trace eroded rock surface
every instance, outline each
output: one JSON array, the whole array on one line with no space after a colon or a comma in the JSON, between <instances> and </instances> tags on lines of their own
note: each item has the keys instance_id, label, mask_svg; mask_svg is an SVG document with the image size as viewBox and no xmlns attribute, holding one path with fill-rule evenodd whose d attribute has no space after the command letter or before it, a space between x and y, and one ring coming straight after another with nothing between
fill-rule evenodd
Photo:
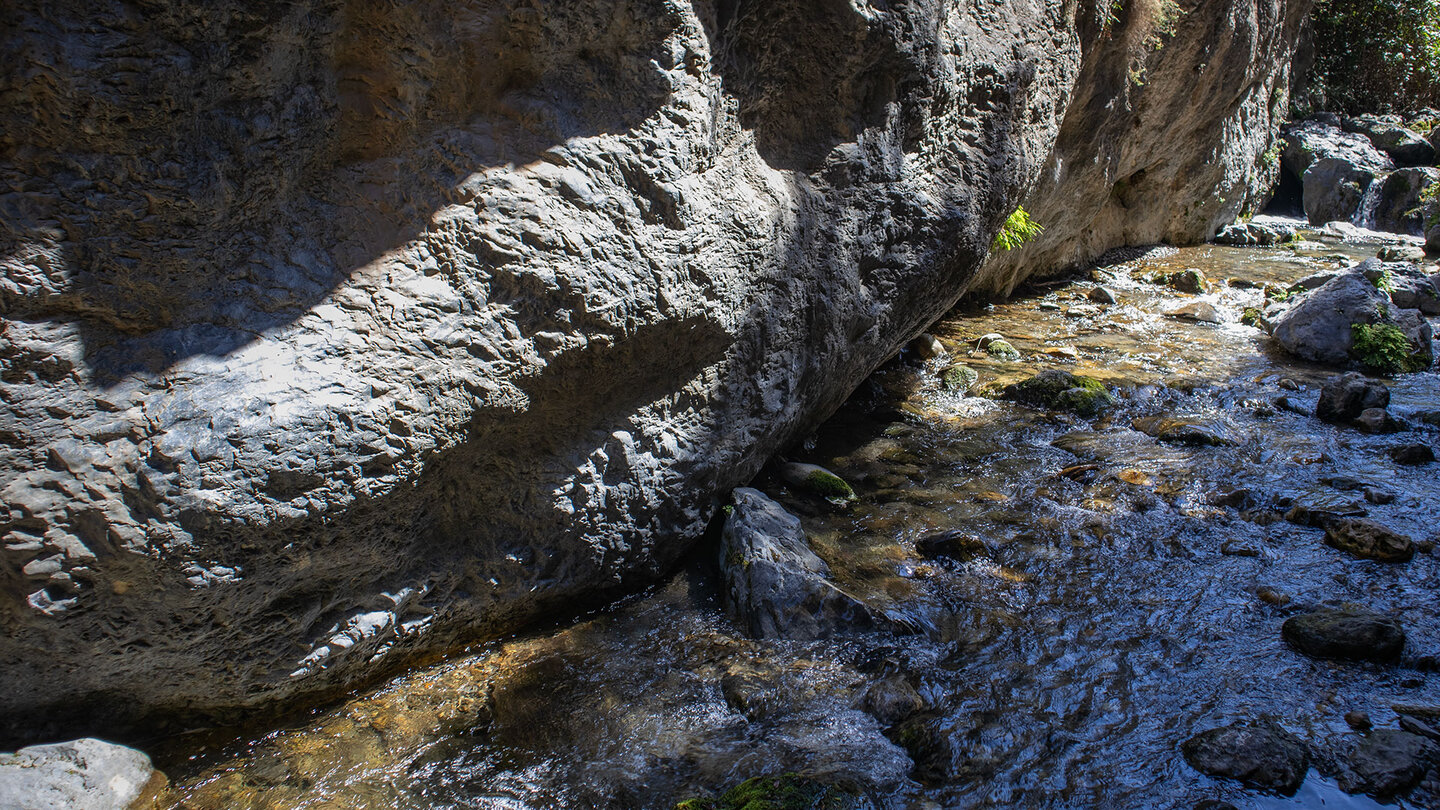
<instances>
[{"instance_id":1,"label":"eroded rock surface","mask_svg":"<svg viewBox=\"0 0 1440 810\"><path fill-rule=\"evenodd\" d=\"M850 4L619 2L437 4L51 3L23 0L0 10L0 41L14 66L0 75L0 266L0 456L4 557L0 738L30 739L82 728L158 730L162 721L209 722L331 694L462 642L607 599L665 572L714 515L724 494L829 413L862 378L971 287L1009 288L1025 275L1130 242L1201 241L1270 183L1259 159L1285 106L1289 55L1305 0L1224 0L1158 22L1092 2ZM1029 190L1046 241L978 270L1000 225Z\"/></svg>"}]
</instances>

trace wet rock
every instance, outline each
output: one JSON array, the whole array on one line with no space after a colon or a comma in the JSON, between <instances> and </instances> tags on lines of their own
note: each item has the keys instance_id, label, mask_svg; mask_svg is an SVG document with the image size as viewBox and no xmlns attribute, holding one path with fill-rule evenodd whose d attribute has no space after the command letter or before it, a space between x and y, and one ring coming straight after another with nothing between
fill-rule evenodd
<instances>
[{"instance_id":1,"label":"wet rock","mask_svg":"<svg viewBox=\"0 0 1440 810\"><path fill-rule=\"evenodd\" d=\"M927 703L904 676L897 674L892 674L873 684L866 690L861 699L861 708L885 725L894 725L927 708Z\"/></svg>"},{"instance_id":2,"label":"wet rock","mask_svg":"<svg viewBox=\"0 0 1440 810\"><path fill-rule=\"evenodd\" d=\"M1318 225L1338 220L1348 222L1354 220L1368 189L1382 175L1376 171L1342 158L1322 158L1311 164L1302 177L1304 210L1310 223Z\"/></svg>"},{"instance_id":3,"label":"wet rock","mask_svg":"<svg viewBox=\"0 0 1440 810\"><path fill-rule=\"evenodd\" d=\"M1396 495L1391 491L1370 487L1363 489L1363 497L1369 503L1377 505L1385 505L1394 502Z\"/></svg>"},{"instance_id":4,"label":"wet rock","mask_svg":"<svg viewBox=\"0 0 1440 810\"><path fill-rule=\"evenodd\" d=\"M96 739L87 738L68 742L23 748L12 754L0 754L0 807L21 810L123 810L158 788L164 779L154 769L148 756L137 750Z\"/></svg>"},{"instance_id":5,"label":"wet rock","mask_svg":"<svg viewBox=\"0 0 1440 810\"><path fill-rule=\"evenodd\" d=\"M674 810L874 810L874 803L853 789L827 783L794 773L788 773L775 776L756 777L745 781L715 799L688 799L676 805Z\"/></svg>"},{"instance_id":6,"label":"wet rock","mask_svg":"<svg viewBox=\"0 0 1440 810\"><path fill-rule=\"evenodd\" d=\"M1282 624L1282 636L1287 644L1297 651L1315 658L1383 662L1392 662L1399 659L1405 644L1406 636L1399 623L1392 618L1368 611L1353 609L1340 610L1321 609L1312 612L1291 617Z\"/></svg>"},{"instance_id":7,"label":"wet rock","mask_svg":"<svg viewBox=\"0 0 1440 810\"><path fill-rule=\"evenodd\" d=\"M1021 356L1019 351L1011 344L1007 340L1001 339L989 341L985 348L986 353L995 358L1010 361L1018 360Z\"/></svg>"},{"instance_id":8,"label":"wet rock","mask_svg":"<svg viewBox=\"0 0 1440 810\"><path fill-rule=\"evenodd\" d=\"M1218 324L1223 322L1223 318L1217 309L1207 301L1194 301L1164 312L1168 317L1202 323Z\"/></svg>"},{"instance_id":9,"label":"wet rock","mask_svg":"<svg viewBox=\"0 0 1440 810\"><path fill-rule=\"evenodd\" d=\"M733 493L734 504L722 531L720 563L726 584L726 606L732 616L754 637L811 639L829 636L843 629L872 627L874 623L868 608L827 581L829 566L810 549L800 520L757 490L742 488Z\"/></svg>"},{"instance_id":10,"label":"wet rock","mask_svg":"<svg viewBox=\"0 0 1440 810\"><path fill-rule=\"evenodd\" d=\"M1390 390L1384 383L1370 379L1355 371L1329 378L1323 385L1314 415L1328 422L1347 422L1357 418L1366 410L1387 408L1390 401Z\"/></svg>"},{"instance_id":11,"label":"wet rock","mask_svg":"<svg viewBox=\"0 0 1440 810\"><path fill-rule=\"evenodd\" d=\"M1434 741L1440 742L1440 726L1434 722L1408 715L1403 714L1398 718L1401 729L1410 733L1426 737Z\"/></svg>"},{"instance_id":12,"label":"wet rock","mask_svg":"<svg viewBox=\"0 0 1440 810\"><path fill-rule=\"evenodd\" d=\"M973 369L964 365L954 365L945 369L941 374L941 384L947 391L962 392L968 391L978 380L978 373Z\"/></svg>"},{"instance_id":13,"label":"wet rock","mask_svg":"<svg viewBox=\"0 0 1440 810\"><path fill-rule=\"evenodd\" d=\"M847 502L857 499L854 490L843 478L818 465L796 462L786 462L777 467L777 477L788 486L795 490L834 502Z\"/></svg>"},{"instance_id":14,"label":"wet rock","mask_svg":"<svg viewBox=\"0 0 1440 810\"><path fill-rule=\"evenodd\" d=\"M1292 795L1299 788L1309 768L1309 755L1304 745L1275 723L1268 721L1242 722L1200 733L1182 744L1182 752L1187 762L1195 769L1212 776L1235 779L1251 787Z\"/></svg>"},{"instance_id":15,"label":"wet rock","mask_svg":"<svg viewBox=\"0 0 1440 810\"><path fill-rule=\"evenodd\" d=\"M892 741L907 752L914 763L913 776L922 783L934 784L946 781L953 776L956 754L952 741L943 724L942 718L933 714L925 713L912 716L889 731L888 735Z\"/></svg>"},{"instance_id":16,"label":"wet rock","mask_svg":"<svg viewBox=\"0 0 1440 810\"><path fill-rule=\"evenodd\" d=\"M924 535L915 542L917 552L922 556L928 558L944 557L961 561L966 561L991 554L990 550L985 541L974 535L958 530L947 530Z\"/></svg>"},{"instance_id":17,"label":"wet rock","mask_svg":"<svg viewBox=\"0 0 1440 810\"><path fill-rule=\"evenodd\" d=\"M1380 799L1396 797L1414 788L1440 758L1440 752L1435 743L1421 736L1398 730L1378 729L1365 734L1352 748L1348 758L1348 765L1353 777L1342 778L1342 786L1349 792L1362 792Z\"/></svg>"},{"instance_id":18,"label":"wet rock","mask_svg":"<svg viewBox=\"0 0 1440 810\"><path fill-rule=\"evenodd\" d=\"M1421 236L1425 233L1426 220L1430 206L1428 201L1434 193L1433 186L1440 181L1440 170L1432 168L1404 168L1394 172L1380 181L1379 200L1375 213L1375 229L1394 233Z\"/></svg>"},{"instance_id":19,"label":"wet rock","mask_svg":"<svg viewBox=\"0 0 1440 810\"><path fill-rule=\"evenodd\" d=\"M1194 806L1193 810L1238 810L1234 804L1219 800L1207 799L1199 802Z\"/></svg>"},{"instance_id":20,"label":"wet rock","mask_svg":"<svg viewBox=\"0 0 1440 810\"><path fill-rule=\"evenodd\" d=\"M1390 448L1386 451L1388 456L1398 464L1410 466L1418 466L1433 463L1436 459L1433 448L1426 444L1418 443L1411 443Z\"/></svg>"},{"instance_id":21,"label":"wet rock","mask_svg":"<svg viewBox=\"0 0 1440 810\"><path fill-rule=\"evenodd\" d=\"M1235 440L1226 427L1220 423L1180 417L1153 416L1138 418L1132 421L1132 427L1162 442L1195 446L1224 446L1236 444Z\"/></svg>"},{"instance_id":22,"label":"wet rock","mask_svg":"<svg viewBox=\"0 0 1440 810\"><path fill-rule=\"evenodd\" d=\"M1222 543L1220 550L1222 555L1227 556L1256 558L1260 556L1260 551L1251 546L1247 545L1232 540L1228 540Z\"/></svg>"},{"instance_id":23,"label":"wet rock","mask_svg":"<svg viewBox=\"0 0 1440 810\"><path fill-rule=\"evenodd\" d=\"M1236 222L1222 228L1213 239L1215 243L1240 246L1271 246L1294 239L1296 231L1294 226L1286 223L1261 223L1253 222Z\"/></svg>"},{"instance_id":24,"label":"wet rock","mask_svg":"<svg viewBox=\"0 0 1440 810\"><path fill-rule=\"evenodd\" d=\"M1112 305L1117 303L1117 299L1114 293L1106 287L1095 287L1090 290L1087 296L1091 301L1101 304L1108 305Z\"/></svg>"},{"instance_id":25,"label":"wet rock","mask_svg":"<svg viewBox=\"0 0 1440 810\"><path fill-rule=\"evenodd\" d=\"M1192 268L1171 273L1163 277L1162 282L1168 286L1178 291L1193 294L1201 294L1207 291L1210 286L1202 270Z\"/></svg>"},{"instance_id":26,"label":"wet rock","mask_svg":"<svg viewBox=\"0 0 1440 810\"><path fill-rule=\"evenodd\" d=\"M1375 257L1385 262L1420 262L1425 260L1425 251L1420 247L1412 245L1391 245L1382 247L1377 253Z\"/></svg>"},{"instance_id":27,"label":"wet rock","mask_svg":"<svg viewBox=\"0 0 1440 810\"><path fill-rule=\"evenodd\" d=\"M1326 531L1325 542L1333 547L1357 557L1386 562L1406 562L1414 556L1414 544L1411 538L1373 521L1364 519L1338 518L1325 522Z\"/></svg>"},{"instance_id":28,"label":"wet rock","mask_svg":"<svg viewBox=\"0 0 1440 810\"><path fill-rule=\"evenodd\" d=\"M1409 426L1403 421L1395 417L1383 408L1366 408L1353 421L1354 426L1366 433L1375 434L1385 434L1405 431Z\"/></svg>"},{"instance_id":29,"label":"wet rock","mask_svg":"<svg viewBox=\"0 0 1440 810\"><path fill-rule=\"evenodd\" d=\"M1099 381L1092 378L1075 375L1061 369L1048 369L1027 380L1007 386L1004 390L1004 397L1034 407L1071 411L1083 416L1095 416L1115 405L1117 401Z\"/></svg>"},{"instance_id":30,"label":"wet rock","mask_svg":"<svg viewBox=\"0 0 1440 810\"><path fill-rule=\"evenodd\" d=\"M1367 731L1374 726L1371 719L1367 713L1360 711L1352 711L1346 713L1343 718L1349 727L1358 731Z\"/></svg>"},{"instance_id":31,"label":"wet rock","mask_svg":"<svg viewBox=\"0 0 1440 810\"><path fill-rule=\"evenodd\" d=\"M1370 360L1355 353L1354 325L1392 324L1409 343L1409 353L1417 365L1428 365L1432 354L1430 325L1417 311L1396 309L1389 297L1364 276L1364 270L1379 265L1376 260L1372 267L1367 267L1365 263L1329 281L1292 306L1276 319L1273 337L1290 353L1307 360L1339 366Z\"/></svg>"},{"instance_id":32,"label":"wet rock","mask_svg":"<svg viewBox=\"0 0 1440 810\"><path fill-rule=\"evenodd\" d=\"M911 341L908 347L913 354L923 360L930 360L941 356L946 353L945 347L938 338L927 333L923 333Z\"/></svg>"}]
</instances>

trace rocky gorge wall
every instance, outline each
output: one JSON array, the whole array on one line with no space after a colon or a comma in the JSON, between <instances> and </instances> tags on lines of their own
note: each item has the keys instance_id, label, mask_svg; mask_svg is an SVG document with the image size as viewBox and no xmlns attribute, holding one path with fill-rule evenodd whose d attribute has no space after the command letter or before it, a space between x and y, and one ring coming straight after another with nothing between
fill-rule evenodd
<instances>
[{"instance_id":1,"label":"rocky gorge wall","mask_svg":"<svg viewBox=\"0 0 1440 810\"><path fill-rule=\"evenodd\" d=\"M893 3L833 0L357 2L21 2L0 8L0 265L0 500L4 500L0 720L3 744L97 730L122 735L217 721L326 697L424 657L631 591L669 569L733 489L830 413L865 376L969 289L1008 289L1025 277L1133 241L1200 241L1259 189L1304 0L1100 4L1070 0ZM994 233L1022 199L1048 228L1036 247L985 262Z\"/></svg>"}]
</instances>

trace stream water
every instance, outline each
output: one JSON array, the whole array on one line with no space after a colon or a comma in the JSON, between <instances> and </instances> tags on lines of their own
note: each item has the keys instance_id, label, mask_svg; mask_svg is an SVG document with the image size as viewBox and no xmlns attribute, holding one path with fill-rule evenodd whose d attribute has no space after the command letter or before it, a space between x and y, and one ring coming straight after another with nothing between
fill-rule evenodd
<instances>
[{"instance_id":1,"label":"stream water","mask_svg":"<svg viewBox=\"0 0 1440 810\"><path fill-rule=\"evenodd\" d=\"M1378 437L1310 417L1325 371L1274 354L1262 332L1239 323L1241 308L1262 302L1261 283L1281 284L1375 251L1332 243L1318 249L1204 247L1159 251L990 306L966 305L933 328L949 356L926 364L895 362L880 371L791 458L825 465L854 484L859 502L837 509L762 478L754 484L798 514L839 585L912 632L849 633L819 642L751 641L726 617L718 593L713 540L669 583L572 624L482 646L255 737L180 737L158 753L176 808L672 808L679 799L713 794L750 776L796 770L861 786L884 808L1046 807L1187 808L1214 798L1245 808L1378 807L1373 799L1341 793L1336 762L1354 736L1343 715L1363 710L1378 727L1396 727L1395 704L1440 704L1440 632L1440 557L1429 551L1402 565L1357 560L1323 544L1323 531L1286 522L1266 504L1347 505L1419 541L1434 541L1440 490L1434 466L1397 466L1384 451L1398 442L1436 442L1436 428ZM1267 796L1192 770L1179 753L1183 739L1236 719L1271 716L1314 750L1316 766L1296 797ZM1286 647L1280 622L1305 606L1359 604L1399 618L1410 636L1404 659L1391 665L1314 661ZM1093 420L945 390L939 372L954 361L974 368L981 393L1053 366L1102 379L1120 397L1121 406ZM1194 419L1234 444L1202 447L1162 444L1130 426L1150 414ZM908 751L892 742L875 709L889 686L921 699ZM1431 371L1392 380L1394 414L1440 409L1440 378ZM926 559L915 550L917 538L953 528L982 539L986 550L967 561ZM1213 289L1197 297L1146 281L1151 273L1202 269ZM1225 323L1195 323L1162 314L1199 297L1215 305ZM986 333L1002 333L1022 354L1017 361L996 360L973 346ZM1434 773L1399 807L1440 807ZM1221 503L1239 489L1263 506L1245 514ZM1366 503L1355 482L1395 495L1389 504ZM1086 297L1101 284L1119 301L1101 306Z\"/></svg>"}]
</instances>

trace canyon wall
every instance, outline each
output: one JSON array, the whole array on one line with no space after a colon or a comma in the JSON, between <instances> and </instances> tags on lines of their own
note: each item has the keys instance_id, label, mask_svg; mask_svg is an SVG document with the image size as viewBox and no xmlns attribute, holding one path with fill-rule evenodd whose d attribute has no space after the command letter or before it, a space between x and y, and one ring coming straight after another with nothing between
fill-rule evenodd
<instances>
[{"instance_id":1,"label":"canyon wall","mask_svg":"<svg viewBox=\"0 0 1440 810\"><path fill-rule=\"evenodd\" d=\"M1007 290L1021 279L1132 241L1200 241L1260 188L1303 0L1128 3L814 0L486 0L376 4L359 0L18 2L0 10L0 455L4 569L0 569L0 747L88 730L123 736L236 719L328 697L428 656L627 593L669 570L733 489L830 413L862 379L969 289ZM1035 248L986 260L994 233L1022 199L1048 230Z\"/></svg>"}]
</instances>

